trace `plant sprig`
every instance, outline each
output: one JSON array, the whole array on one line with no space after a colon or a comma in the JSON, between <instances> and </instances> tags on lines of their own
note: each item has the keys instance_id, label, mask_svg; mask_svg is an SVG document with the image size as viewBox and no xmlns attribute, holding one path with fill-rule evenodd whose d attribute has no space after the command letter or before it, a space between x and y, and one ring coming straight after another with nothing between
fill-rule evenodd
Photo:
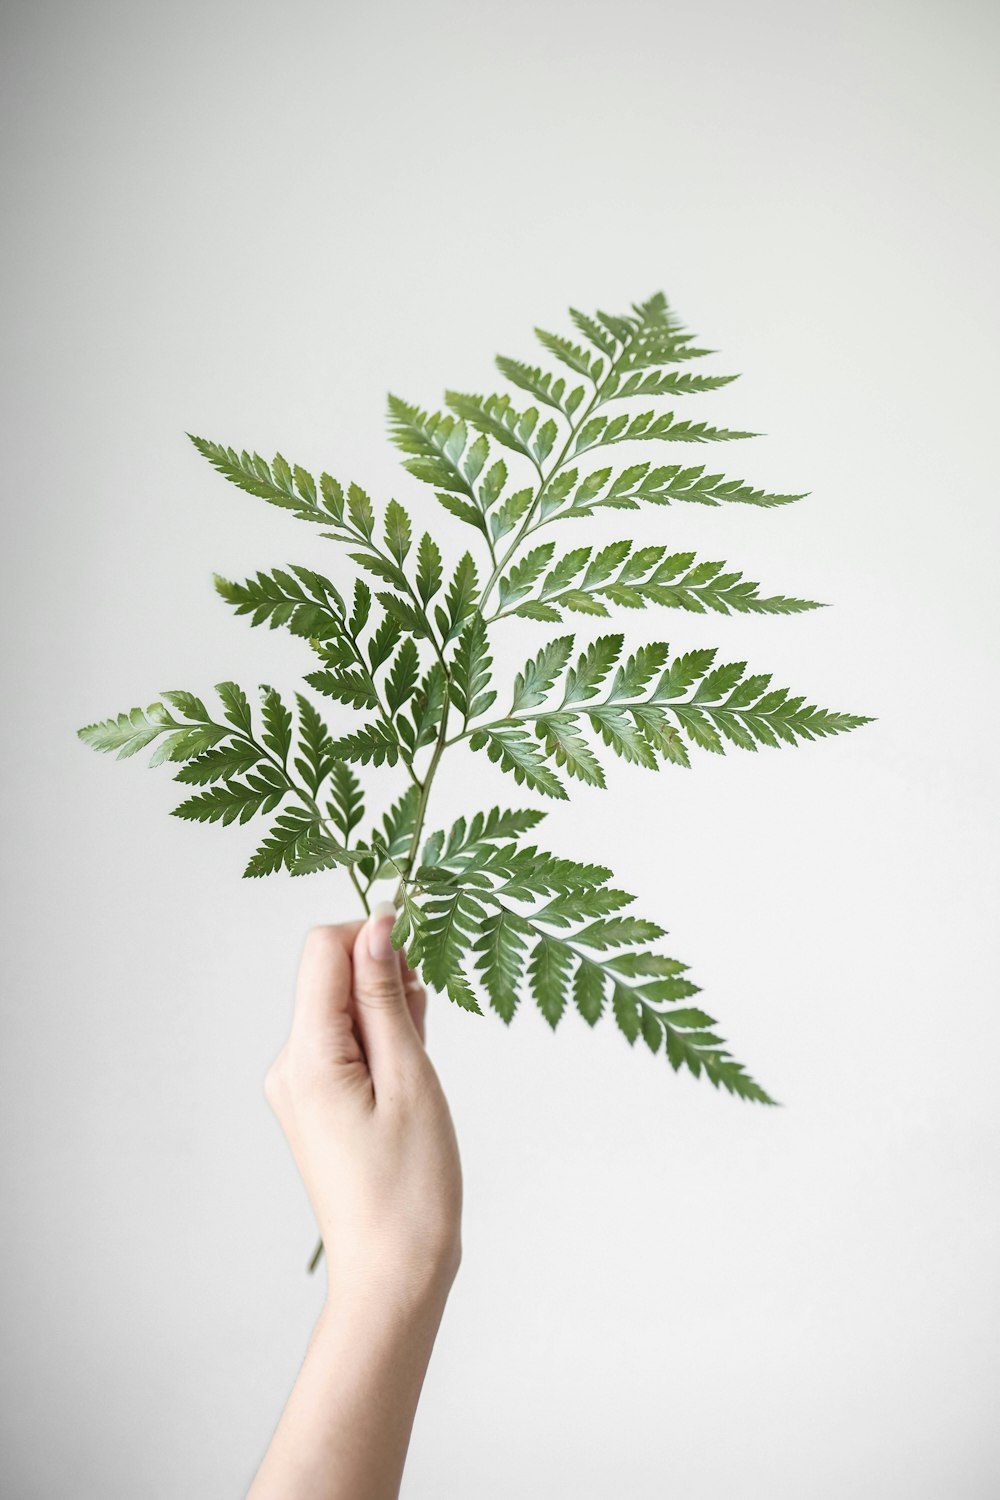
<instances>
[{"instance_id":1,"label":"plant sprig","mask_svg":"<svg viewBox=\"0 0 1000 1500\"><path fill-rule=\"evenodd\" d=\"M659 293L622 316L571 309L575 337L535 330L555 370L501 355L496 365L519 395L446 393L444 411L431 412L390 395L389 432L410 475L428 485L449 517L476 533L472 547L447 566L433 527L417 532L407 509L393 498L378 510L362 486L191 436L197 450L235 486L320 528L357 570L349 588L306 566L273 567L241 582L216 578L218 594L253 625L285 629L305 642L316 662L303 683L349 717L334 732L304 691L291 709L272 686L263 686L257 716L236 683L219 683L219 717L192 693L179 692L79 731L85 743L123 758L152 747L151 764L174 763L176 780L193 790L173 812L186 821L244 824L257 815L273 821L243 873L248 877L345 869L366 912L373 885L391 878L399 914L393 935L429 984L474 1013L483 999L507 1023L528 993L554 1028L571 1005L592 1025L608 1010L625 1037L745 1099L773 1102L729 1053L709 1015L690 1003L697 990L682 963L658 951L663 929L626 911L634 897L612 885L609 869L553 855L524 840L545 814L539 808L478 812L426 835L434 782L447 753L462 743L544 798L567 799L572 781L605 787L604 751L640 767L690 766L692 751L752 750L835 735L869 722L863 716L821 709L741 662L718 662L715 646L677 653L661 640L628 647L620 631L584 640L565 632L546 639L505 691L494 666L492 630L510 617L555 625L657 606L694 613L791 615L821 607L814 601L767 591L731 564L627 537L596 549L535 540L542 529L602 512L674 505L781 507L805 497L800 493L771 493L698 464L607 461L604 452L625 443L729 444L754 434L627 403L698 396L728 386L735 376L693 373L688 365L707 356ZM407 784L382 818L363 836L367 766L405 776Z\"/></svg>"}]
</instances>

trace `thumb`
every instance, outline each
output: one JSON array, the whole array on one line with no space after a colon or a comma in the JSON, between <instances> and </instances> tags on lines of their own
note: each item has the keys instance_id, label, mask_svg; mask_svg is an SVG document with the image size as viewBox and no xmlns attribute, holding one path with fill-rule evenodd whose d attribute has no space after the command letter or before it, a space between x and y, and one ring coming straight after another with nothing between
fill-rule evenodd
<instances>
[{"instance_id":1,"label":"thumb","mask_svg":"<svg viewBox=\"0 0 1000 1500\"><path fill-rule=\"evenodd\" d=\"M359 1029L372 1076L377 1085L378 1074L392 1068L394 1061L420 1049L420 1041L405 994L399 955L392 947L390 935L396 918L395 908L388 902L380 902L356 936L353 953L354 998Z\"/></svg>"}]
</instances>

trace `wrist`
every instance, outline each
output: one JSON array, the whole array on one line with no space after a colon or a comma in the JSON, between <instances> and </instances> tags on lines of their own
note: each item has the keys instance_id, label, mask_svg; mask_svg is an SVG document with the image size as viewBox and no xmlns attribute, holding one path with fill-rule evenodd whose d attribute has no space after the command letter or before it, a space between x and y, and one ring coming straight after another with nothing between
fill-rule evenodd
<instances>
[{"instance_id":1,"label":"wrist","mask_svg":"<svg viewBox=\"0 0 1000 1500\"><path fill-rule=\"evenodd\" d=\"M376 1319L381 1316L392 1320L441 1316L460 1264L461 1246L456 1243L433 1253L402 1258L397 1255L368 1255L362 1263L342 1264L334 1256L328 1264L328 1285L322 1318L339 1318L347 1311L360 1317Z\"/></svg>"},{"instance_id":2,"label":"wrist","mask_svg":"<svg viewBox=\"0 0 1000 1500\"><path fill-rule=\"evenodd\" d=\"M390 1358L408 1357L424 1349L428 1357L444 1313L451 1284L419 1285L396 1279L374 1279L347 1285L342 1282L331 1283L313 1335L313 1343L330 1350L346 1346L352 1349L367 1348L372 1355L381 1350Z\"/></svg>"}]
</instances>

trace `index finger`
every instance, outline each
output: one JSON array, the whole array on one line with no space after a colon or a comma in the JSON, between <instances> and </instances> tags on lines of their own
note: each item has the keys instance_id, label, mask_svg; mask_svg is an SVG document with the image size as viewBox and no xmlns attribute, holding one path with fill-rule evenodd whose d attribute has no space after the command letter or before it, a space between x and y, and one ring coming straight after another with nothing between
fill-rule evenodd
<instances>
[{"instance_id":1,"label":"index finger","mask_svg":"<svg viewBox=\"0 0 1000 1500\"><path fill-rule=\"evenodd\" d=\"M293 1019L293 1031L314 1036L328 1030L338 1017L348 1013L352 995L352 971L351 954L356 936L362 923L355 922L315 927L308 933L300 962L296 984Z\"/></svg>"}]
</instances>

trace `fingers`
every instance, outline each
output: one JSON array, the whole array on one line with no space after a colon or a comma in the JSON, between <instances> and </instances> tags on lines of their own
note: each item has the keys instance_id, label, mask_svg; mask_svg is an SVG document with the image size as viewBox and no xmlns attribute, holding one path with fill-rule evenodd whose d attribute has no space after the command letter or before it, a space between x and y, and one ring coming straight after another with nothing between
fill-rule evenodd
<instances>
[{"instance_id":1,"label":"fingers","mask_svg":"<svg viewBox=\"0 0 1000 1500\"><path fill-rule=\"evenodd\" d=\"M296 985L292 1036L304 1049L341 1054L344 1061L355 1061L360 1055L350 1013L352 994L352 950L360 925L355 923L316 927L307 934Z\"/></svg>"},{"instance_id":2,"label":"fingers","mask_svg":"<svg viewBox=\"0 0 1000 1500\"><path fill-rule=\"evenodd\" d=\"M405 989L400 959L391 944L390 936L396 913L389 903L380 903L356 936L353 949L355 1010L369 1067L377 1087L380 1071L385 1077L393 1066L422 1050L417 1024Z\"/></svg>"}]
</instances>

